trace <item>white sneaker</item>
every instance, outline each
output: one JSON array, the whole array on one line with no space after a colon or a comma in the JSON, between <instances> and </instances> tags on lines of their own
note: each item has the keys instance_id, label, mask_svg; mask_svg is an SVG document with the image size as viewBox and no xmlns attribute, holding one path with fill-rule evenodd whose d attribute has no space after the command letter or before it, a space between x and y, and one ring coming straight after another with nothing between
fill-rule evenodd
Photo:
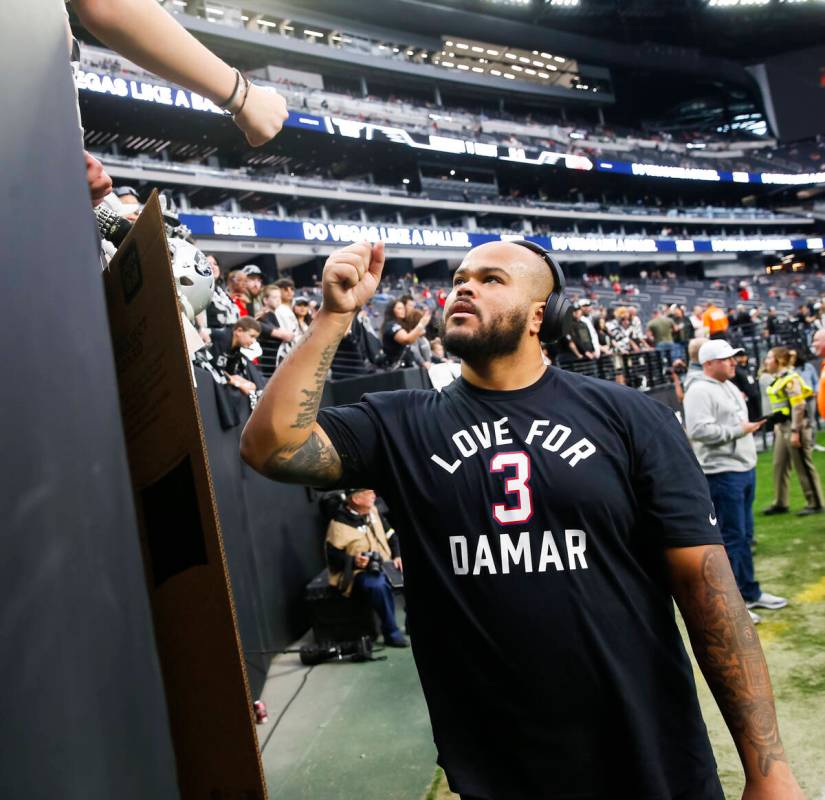
<instances>
[{"instance_id":1,"label":"white sneaker","mask_svg":"<svg viewBox=\"0 0 825 800\"><path fill-rule=\"evenodd\" d=\"M761 623L762 620L760 616L754 612L750 610L748 610L751 620L754 625Z\"/></svg>"},{"instance_id":2,"label":"white sneaker","mask_svg":"<svg viewBox=\"0 0 825 800\"><path fill-rule=\"evenodd\" d=\"M757 599L746 603L747 609L758 608L763 608L771 610L775 610L783 608L788 605L788 600L784 598L770 594L763 591Z\"/></svg>"}]
</instances>

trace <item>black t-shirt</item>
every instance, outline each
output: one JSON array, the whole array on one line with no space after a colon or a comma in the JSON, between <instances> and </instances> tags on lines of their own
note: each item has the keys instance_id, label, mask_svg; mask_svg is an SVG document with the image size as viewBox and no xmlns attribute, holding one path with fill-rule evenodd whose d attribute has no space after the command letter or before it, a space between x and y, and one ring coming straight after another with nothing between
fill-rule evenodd
<instances>
[{"instance_id":1,"label":"black t-shirt","mask_svg":"<svg viewBox=\"0 0 825 800\"><path fill-rule=\"evenodd\" d=\"M406 346L397 342L394 337L398 332L403 330L402 324L396 322L392 322L385 326L382 335L382 346L387 359L388 364L394 364L400 361L403 355Z\"/></svg>"},{"instance_id":2,"label":"black t-shirt","mask_svg":"<svg viewBox=\"0 0 825 800\"><path fill-rule=\"evenodd\" d=\"M663 548L721 543L707 485L676 418L668 408L628 388L550 367L534 385L511 393L481 390L460 379L443 391L400 391L368 395L358 405L321 409L318 420L340 454L345 473L340 485L371 486L388 501L405 544L406 591L414 653L428 705L440 762L459 793L498 800L667 799L700 783L716 767L696 698L691 666L677 628L665 570Z\"/></svg>"}]
</instances>

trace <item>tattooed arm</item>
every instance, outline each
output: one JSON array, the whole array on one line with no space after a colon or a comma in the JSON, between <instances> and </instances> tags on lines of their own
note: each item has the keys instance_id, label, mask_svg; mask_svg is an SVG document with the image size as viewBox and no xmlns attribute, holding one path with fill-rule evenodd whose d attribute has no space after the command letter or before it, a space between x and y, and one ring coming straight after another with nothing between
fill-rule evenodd
<instances>
[{"instance_id":1,"label":"tattooed arm","mask_svg":"<svg viewBox=\"0 0 825 800\"><path fill-rule=\"evenodd\" d=\"M326 262L323 275L323 304L307 334L274 373L243 432L241 440L241 457L255 469L273 480L321 486L332 484L342 476L342 465L338 454L316 419L327 374L338 346L349 327L356 312L374 293L379 282L384 261L383 242L374 246L363 242L335 251Z\"/></svg>"},{"instance_id":2,"label":"tattooed arm","mask_svg":"<svg viewBox=\"0 0 825 800\"><path fill-rule=\"evenodd\" d=\"M805 800L789 768L779 733L770 678L757 634L734 579L726 552L722 546L710 545L666 550L673 594L684 618L696 658L721 710L741 758L747 782L742 800Z\"/></svg>"}]
</instances>

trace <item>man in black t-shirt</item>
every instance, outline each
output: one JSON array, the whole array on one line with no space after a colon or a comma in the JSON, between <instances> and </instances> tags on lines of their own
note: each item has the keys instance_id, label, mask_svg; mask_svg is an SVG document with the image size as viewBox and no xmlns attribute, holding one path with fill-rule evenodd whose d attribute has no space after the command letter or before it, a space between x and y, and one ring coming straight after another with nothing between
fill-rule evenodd
<instances>
[{"instance_id":1,"label":"man in black t-shirt","mask_svg":"<svg viewBox=\"0 0 825 800\"><path fill-rule=\"evenodd\" d=\"M672 412L637 391L543 365L539 335L555 279L543 257L514 243L495 242L470 250L457 271L445 308L445 347L462 358L462 377L443 391L376 392L355 405L318 410L329 363L354 314L375 292L383 266L383 245L353 244L328 258L323 277L324 303L308 335L269 383L243 434L241 452L246 462L273 479L324 486L373 485L397 512L399 532L405 543L405 589L414 654L430 714L440 759L454 791L481 800L720 800L722 795L687 656L675 621L672 598L679 604L699 661L739 748L747 778L744 800L802 800L779 737L768 673L757 637L732 575L703 475Z\"/></svg>"}]
</instances>

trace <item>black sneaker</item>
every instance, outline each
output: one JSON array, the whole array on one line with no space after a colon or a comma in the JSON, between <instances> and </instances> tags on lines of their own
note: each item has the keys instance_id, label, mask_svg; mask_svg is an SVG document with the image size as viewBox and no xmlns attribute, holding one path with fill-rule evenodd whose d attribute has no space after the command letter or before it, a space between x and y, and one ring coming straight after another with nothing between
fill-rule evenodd
<instances>
[{"instance_id":1,"label":"black sneaker","mask_svg":"<svg viewBox=\"0 0 825 800\"><path fill-rule=\"evenodd\" d=\"M405 648L409 647L409 641L399 632L391 636L384 636L384 642L386 646L397 648Z\"/></svg>"},{"instance_id":2,"label":"black sneaker","mask_svg":"<svg viewBox=\"0 0 825 800\"><path fill-rule=\"evenodd\" d=\"M823 513L825 510L821 505L816 507L806 507L795 514L801 517Z\"/></svg>"},{"instance_id":3,"label":"black sneaker","mask_svg":"<svg viewBox=\"0 0 825 800\"><path fill-rule=\"evenodd\" d=\"M771 506L763 510L762 514L767 516L788 513L790 508L779 506Z\"/></svg>"}]
</instances>

